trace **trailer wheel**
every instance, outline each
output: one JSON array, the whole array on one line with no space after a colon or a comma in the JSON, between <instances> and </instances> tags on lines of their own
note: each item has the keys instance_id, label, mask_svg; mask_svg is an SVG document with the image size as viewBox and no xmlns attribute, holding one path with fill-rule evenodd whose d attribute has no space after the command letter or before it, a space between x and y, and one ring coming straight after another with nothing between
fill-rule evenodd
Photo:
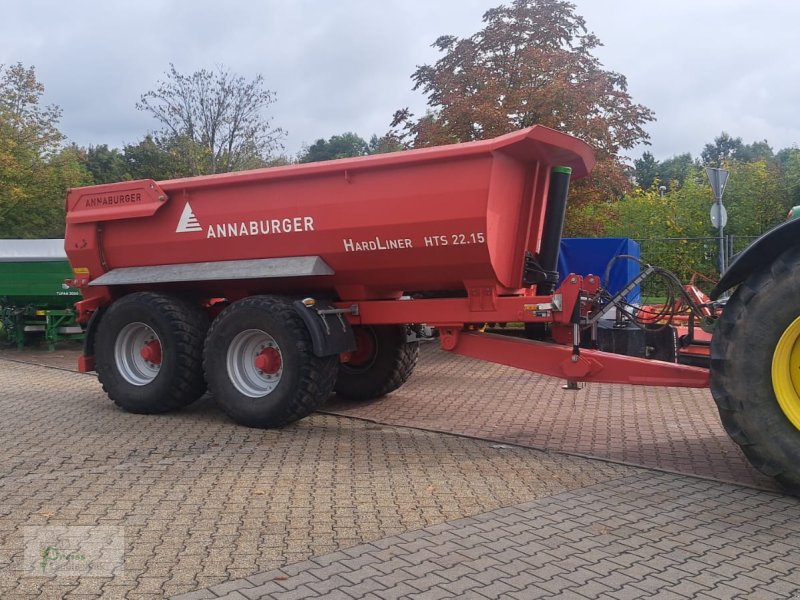
<instances>
[{"instance_id":1,"label":"trailer wheel","mask_svg":"<svg viewBox=\"0 0 800 600\"><path fill-rule=\"evenodd\" d=\"M269 428L282 426L307 416L321 406L331 393L335 380L338 362L338 356L320 357L314 355L311 337L304 323L290 302L282 298L267 296L253 296L236 302L225 309L214 321L207 336L204 353L204 366L210 390L223 410L236 422L251 427Z\"/></svg>"},{"instance_id":2,"label":"trailer wheel","mask_svg":"<svg viewBox=\"0 0 800 600\"><path fill-rule=\"evenodd\" d=\"M397 389L405 383L412 373L418 360L419 348L418 342L408 342L406 328L402 326L387 325L389 326L360 326L354 328L358 348L349 362L340 364L335 389L337 395L348 400L365 401L381 397Z\"/></svg>"},{"instance_id":3,"label":"trailer wheel","mask_svg":"<svg viewBox=\"0 0 800 600\"><path fill-rule=\"evenodd\" d=\"M770 266L750 276L736 291L727 304L714 332L711 349L711 390L718 407L724 427L733 440L738 443L753 466L766 475L773 477L791 493L800 496L800 247L787 250Z\"/></svg>"},{"instance_id":4,"label":"trailer wheel","mask_svg":"<svg viewBox=\"0 0 800 600\"><path fill-rule=\"evenodd\" d=\"M95 345L96 368L100 382L108 395L116 404L128 412L144 414L162 413L188 405L204 394L205 386L202 371L202 347L208 325L207 315L200 307L167 295L140 291L124 297L112 304L99 321Z\"/></svg>"}]
</instances>

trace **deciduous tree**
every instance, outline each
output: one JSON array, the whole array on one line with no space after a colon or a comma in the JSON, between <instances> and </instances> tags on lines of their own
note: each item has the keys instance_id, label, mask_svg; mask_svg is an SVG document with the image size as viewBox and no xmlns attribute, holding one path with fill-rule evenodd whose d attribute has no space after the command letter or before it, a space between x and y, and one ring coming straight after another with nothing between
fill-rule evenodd
<instances>
[{"instance_id":1,"label":"deciduous tree","mask_svg":"<svg viewBox=\"0 0 800 600\"><path fill-rule=\"evenodd\" d=\"M95 184L110 183L132 179L125 159L125 155L115 148L110 150L106 144L95 146L90 146L86 152L85 157L86 165L88 170L91 174Z\"/></svg>"},{"instance_id":2,"label":"deciduous tree","mask_svg":"<svg viewBox=\"0 0 800 600\"><path fill-rule=\"evenodd\" d=\"M630 187L618 152L648 140L644 125L653 119L653 113L644 106L634 103L627 90L626 78L621 74L604 69L593 53L601 44L597 37L588 31L584 19L576 13L574 4L561 0L515 0L509 5L501 5L484 13L484 28L470 37L442 36L433 44L443 55L434 65L421 65L413 75L414 87L426 94L429 112L417 119L406 108L396 112L393 124L396 133L409 145L418 147L488 138L538 123L576 135L591 144L598 152L599 163L595 175L587 182L577 187L572 200L595 201L610 194L619 195Z\"/></svg>"},{"instance_id":3,"label":"deciduous tree","mask_svg":"<svg viewBox=\"0 0 800 600\"><path fill-rule=\"evenodd\" d=\"M715 138L713 143L706 144L701 154L701 159L706 166L722 168L724 161L739 158L744 146L740 137L733 138L731 135L723 131L720 135Z\"/></svg>"},{"instance_id":4,"label":"deciduous tree","mask_svg":"<svg viewBox=\"0 0 800 600\"><path fill-rule=\"evenodd\" d=\"M0 65L0 237L13 238L62 237L64 229L63 203L67 188L92 182L75 147L61 148L64 137L57 126L62 111L56 105L42 106L40 102L45 87L37 80L34 67L25 67L20 63L8 66Z\"/></svg>"},{"instance_id":5,"label":"deciduous tree","mask_svg":"<svg viewBox=\"0 0 800 600\"><path fill-rule=\"evenodd\" d=\"M186 163L186 176L231 171L262 166L272 153L281 148L282 129L273 127L266 111L275 101L275 93L265 88L261 74L250 81L221 67L214 71L203 69L187 75L179 72L171 63L165 81L159 81L156 88L142 95L136 107L153 115L164 126L154 139L162 148L178 147Z\"/></svg>"},{"instance_id":6,"label":"deciduous tree","mask_svg":"<svg viewBox=\"0 0 800 600\"><path fill-rule=\"evenodd\" d=\"M300 163L314 162L367 155L370 149L368 143L362 138L353 132L348 132L340 135L334 135L327 140L319 139L313 144L302 151L298 158Z\"/></svg>"},{"instance_id":7,"label":"deciduous tree","mask_svg":"<svg viewBox=\"0 0 800 600\"><path fill-rule=\"evenodd\" d=\"M123 154L127 170L132 179L153 179L157 181L181 177L189 175L185 158L181 153L181 146L163 140L161 144L156 142L152 135L146 135L144 139L136 144L129 144L124 147Z\"/></svg>"},{"instance_id":8,"label":"deciduous tree","mask_svg":"<svg viewBox=\"0 0 800 600\"><path fill-rule=\"evenodd\" d=\"M668 188L680 188L689 176L696 171L696 167L700 165L692 158L691 153L683 153L660 162L658 170L658 178L660 182Z\"/></svg>"}]
</instances>

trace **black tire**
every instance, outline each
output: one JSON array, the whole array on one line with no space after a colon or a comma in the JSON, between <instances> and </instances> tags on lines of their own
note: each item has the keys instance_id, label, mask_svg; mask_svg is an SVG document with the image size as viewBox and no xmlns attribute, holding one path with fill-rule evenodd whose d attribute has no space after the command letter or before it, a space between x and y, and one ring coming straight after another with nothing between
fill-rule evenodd
<instances>
[{"instance_id":1,"label":"black tire","mask_svg":"<svg viewBox=\"0 0 800 600\"><path fill-rule=\"evenodd\" d=\"M209 387L218 404L237 423L251 427L266 428L280 427L305 417L320 407L328 398L334 385L338 364L338 356L319 357L314 354L310 334L289 300L270 296L253 296L236 302L225 309L214 321L207 336L204 353L204 365ZM255 357L269 350L275 357L269 369L259 370Z\"/></svg>"},{"instance_id":2,"label":"black tire","mask_svg":"<svg viewBox=\"0 0 800 600\"><path fill-rule=\"evenodd\" d=\"M750 276L733 294L715 328L711 348L711 390L726 431L741 448L753 466L766 475L774 478L793 495L800 495L800 431L785 415L778 402L773 387L772 370L773 356L779 340L786 330L800 315L800 248L793 248L781 255L773 264Z\"/></svg>"},{"instance_id":3,"label":"black tire","mask_svg":"<svg viewBox=\"0 0 800 600\"><path fill-rule=\"evenodd\" d=\"M413 372L417 362L419 353L419 342L407 342L407 328L403 326L386 325L388 326L363 326L356 329L357 339L361 345L365 340L370 347L365 353L363 347L356 354L354 361L341 364L334 389L337 395L345 399L357 401L366 401L381 397L396 390L405 383Z\"/></svg>"},{"instance_id":4,"label":"black tire","mask_svg":"<svg viewBox=\"0 0 800 600\"><path fill-rule=\"evenodd\" d=\"M198 399L206 391L202 370L202 349L208 322L207 314L198 306L169 295L146 292L140 292L125 296L113 303L103 315L98 325L95 343L96 371L103 388L116 405L129 412L143 414L162 413L188 405ZM161 356L158 364L146 361L141 354L147 336L157 335Z\"/></svg>"}]
</instances>

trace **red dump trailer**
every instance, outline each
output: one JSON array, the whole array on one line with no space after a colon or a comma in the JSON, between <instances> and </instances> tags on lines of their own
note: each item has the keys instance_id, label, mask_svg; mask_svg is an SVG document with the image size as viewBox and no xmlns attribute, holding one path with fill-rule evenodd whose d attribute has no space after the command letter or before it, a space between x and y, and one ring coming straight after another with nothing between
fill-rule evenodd
<instances>
[{"instance_id":1,"label":"red dump trailer","mask_svg":"<svg viewBox=\"0 0 800 600\"><path fill-rule=\"evenodd\" d=\"M605 308L599 276L570 275L558 287L557 260L570 178L586 177L595 163L590 147L572 137L538 125L490 140L374 156L157 182L148 180L72 189L67 196L66 250L84 299L75 305L88 330L80 370L95 370L110 399L126 410L141 413L165 412L193 402L208 388L222 408L236 421L247 426L276 427L302 418L320 406L331 393L364 401L387 394L404 383L415 366L418 349L414 336L423 324L434 329L444 350L576 381L703 387L709 384L709 370L595 350L598 311ZM484 324L524 323L530 339L484 332Z\"/></svg>"}]
</instances>

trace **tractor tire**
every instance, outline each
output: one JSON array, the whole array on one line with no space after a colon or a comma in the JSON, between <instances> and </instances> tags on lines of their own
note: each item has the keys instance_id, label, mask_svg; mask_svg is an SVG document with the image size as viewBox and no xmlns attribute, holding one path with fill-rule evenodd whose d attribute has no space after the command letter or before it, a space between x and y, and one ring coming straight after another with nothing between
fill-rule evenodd
<instances>
[{"instance_id":1,"label":"tractor tire","mask_svg":"<svg viewBox=\"0 0 800 600\"><path fill-rule=\"evenodd\" d=\"M289 300L271 296L253 296L238 301L229 306L214 320L207 336L204 353L204 367L210 390L220 406L235 422L249 427L272 428L283 426L307 416L323 405L332 391L338 367L338 356L319 357L314 354L310 333Z\"/></svg>"},{"instance_id":2,"label":"tractor tire","mask_svg":"<svg viewBox=\"0 0 800 600\"><path fill-rule=\"evenodd\" d=\"M726 431L741 448L753 466L766 475L774 478L790 493L800 496L800 247L787 250L771 264L741 284L728 302L715 328L711 348L711 390Z\"/></svg>"},{"instance_id":3,"label":"tractor tire","mask_svg":"<svg viewBox=\"0 0 800 600\"><path fill-rule=\"evenodd\" d=\"M169 295L139 291L123 297L112 304L104 314L98 325L95 344L96 370L103 388L114 403L128 412L142 414L157 414L183 407L197 400L206 390L202 370L202 347L208 325L207 315L200 307Z\"/></svg>"},{"instance_id":4,"label":"tractor tire","mask_svg":"<svg viewBox=\"0 0 800 600\"><path fill-rule=\"evenodd\" d=\"M345 400L366 401L378 398L394 391L404 384L412 373L417 363L419 352L419 342L407 342L407 332L404 326L386 325L388 326L363 326L354 328L359 349L353 354L350 362L341 364L334 389L337 395Z\"/></svg>"}]
</instances>

